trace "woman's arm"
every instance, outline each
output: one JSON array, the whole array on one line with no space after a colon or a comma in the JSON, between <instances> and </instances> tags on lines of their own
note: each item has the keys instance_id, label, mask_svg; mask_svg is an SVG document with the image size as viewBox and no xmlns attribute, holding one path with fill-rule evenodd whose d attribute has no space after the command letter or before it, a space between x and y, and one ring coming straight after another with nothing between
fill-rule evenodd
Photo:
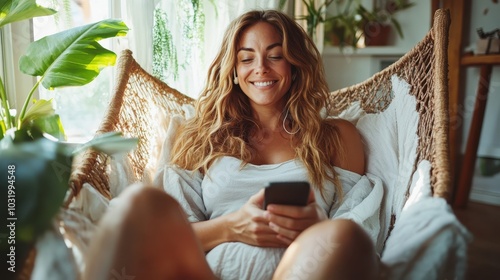
<instances>
[{"instance_id":1,"label":"woman's arm","mask_svg":"<svg viewBox=\"0 0 500 280\"><path fill-rule=\"evenodd\" d=\"M231 241L231 235L229 229L228 215L209 220L193 223L192 226L196 234L202 245L204 251L207 252L222 243Z\"/></svg>"},{"instance_id":2,"label":"woman's arm","mask_svg":"<svg viewBox=\"0 0 500 280\"><path fill-rule=\"evenodd\" d=\"M344 154L343 156L332 155L335 159L335 166L363 175L365 172L365 162L364 147L361 136L359 132L355 126L350 122L346 120L340 119L332 119L331 121L333 125L335 125L339 134L342 147Z\"/></svg>"}]
</instances>

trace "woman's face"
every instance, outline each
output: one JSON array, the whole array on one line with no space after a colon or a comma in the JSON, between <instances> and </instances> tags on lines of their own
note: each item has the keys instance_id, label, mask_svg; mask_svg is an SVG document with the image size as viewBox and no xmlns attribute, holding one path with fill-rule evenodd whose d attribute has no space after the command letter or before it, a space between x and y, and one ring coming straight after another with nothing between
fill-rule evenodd
<instances>
[{"instance_id":1,"label":"woman's face","mask_svg":"<svg viewBox=\"0 0 500 280\"><path fill-rule=\"evenodd\" d=\"M236 69L240 88L249 99L253 110L262 107L272 107L278 110L282 110L283 104L282 99L289 89L292 82L291 64L283 57L282 40L276 29L268 23L263 22L259 22L244 30L237 48L237 64Z\"/></svg>"}]
</instances>

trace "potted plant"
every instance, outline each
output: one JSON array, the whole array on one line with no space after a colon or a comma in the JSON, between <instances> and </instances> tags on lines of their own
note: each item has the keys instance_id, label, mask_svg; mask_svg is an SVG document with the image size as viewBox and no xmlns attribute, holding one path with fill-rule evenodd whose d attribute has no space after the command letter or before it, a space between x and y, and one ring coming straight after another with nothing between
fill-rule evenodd
<instances>
[{"instance_id":1,"label":"potted plant","mask_svg":"<svg viewBox=\"0 0 500 280\"><path fill-rule=\"evenodd\" d=\"M341 0L337 0L334 11L334 16L329 18L325 25L325 33L331 44L335 46L339 46L342 49L347 46L357 48L358 41L361 38L362 32L360 32L360 21L361 17L357 14L357 8L360 1L350 0L345 1Z\"/></svg>"},{"instance_id":2,"label":"potted plant","mask_svg":"<svg viewBox=\"0 0 500 280\"><path fill-rule=\"evenodd\" d=\"M52 107L51 101L39 100L33 102L32 97L37 88L41 83L45 88L52 89L57 87L85 85L99 75L101 69L115 64L116 57L115 53L102 47L98 42L102 39L125 35L129 29L121 20L109 19L57 33L40 39L30 44L25 55L21 56L19 60L19 67L22 72L40 78L29 93L19 113L15 116L11 115L7 94L0 79L1 116L0 121L0 139L4 137L10 129L11 134L19 136L18 140L25 139L20 134L24 132L32 135L37 130L48 133L61 140L65 137L59 120ZM5 0L0 8L0 27L12 22L53 14L54 10L37 5L35 0Z\"/></svg>"},{"instance_id":3,"label":"potted plant","mask_svg":"<svg viewBox=\"0 0 500 280\"><path fill-rule=\"evenodd\" d=\"M302 0L303 4L306 6L308 14L299 16L296 18L300 20L305 20L307 24L306 30L308 35L314 40L317 35L316 30L319 24L327 22L329 20L327 17L326 10L330 4L334 2L334 0L325 0L323 3L316 7L315 0Z\"/></svg>"},{"instance_id":4,"label":"potted plant","mask_svg":"<svg viewBox=\"0 0 500 280\"><path fill-rule=\"evenodd\" d=\"M30 44L25 55L19 58L19 69L26 74L39 77L38 81L29 93L19 114L12 114L7 94L0 76L0 169L4 176L1 183L0 204L4 206L0 218L10 226L0 229L0 250L2 263L8 266L1 269L11 277L20 271L26 257L37 238L51 227L52 220L62 203L67 190L73 155L85 147L92 147L106 151L110 148L116 151L116 146L122 151L128 150L135 146L137 139L129 139L121 138L119 133L108 134L76 148L60 140L65 140L64 130L50 100L33 100L33 94L40 84L47 88L84 85L93 80L103 67L114 65L116 58L115 53L102 47L97 41L101 39L125 35L129 28L120 20L108 19L96 23L74 28L45 37ZM54 14L55 10L39 6L35 0L3 0L0 4L0 27L13 22Z\"/></svg>"},{"instance_id":5,"label":"potted plant","mask_svg":"<svg viewBox=\"0 0 500 280\"><path fill-rule=\"evenodd\" d=\"M317 30L320 24L323 24L329 21L330 19L327 14L327 8L336 0L324 0L321 4L317 6L315 0L301 0L305 7L306 7L307 13L296 17L297 20L305 20L306 24L306 31L309 36L315 43L318 49L322 51L323 45L323 34L318 34ZM287 0L280 0L279 7L282 11Z\"/></svg>"},{"instance_id":6,"label":"potted plant","mask_svg":"<svg viewBox=\"0 0 500 280\"><path fill-rule=\"evenodd\" d=\"M376 0L371 11L367 9L362 5L358 6L357 12L362 18L363 33L365 38L365 46L376 46L387 45L393 27L395 28L399 36L403 39L403 34L401 26L398 20L393 16L398 12L414 6L414 3L403 0Z\"/></svg>"}]
</instances>

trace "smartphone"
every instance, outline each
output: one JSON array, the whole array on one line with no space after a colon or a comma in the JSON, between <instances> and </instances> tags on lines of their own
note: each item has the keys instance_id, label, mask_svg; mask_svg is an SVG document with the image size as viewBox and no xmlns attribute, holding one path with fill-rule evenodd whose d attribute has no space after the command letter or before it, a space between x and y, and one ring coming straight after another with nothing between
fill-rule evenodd
<instances>
[{"instance_id":1,"label":"smartphone","mask_svg":"<svg viewBox=\"0 0 500 280\"><path fill-rule=\"evenodd\" d=\"M305 182L273 182L268 185L265 189L263 210L267 209L267 205L272 204L278 204L299 206L303 206L307 205L309 194L310 187L309 183L304 181Z\"/></svg>"}]
</instances>

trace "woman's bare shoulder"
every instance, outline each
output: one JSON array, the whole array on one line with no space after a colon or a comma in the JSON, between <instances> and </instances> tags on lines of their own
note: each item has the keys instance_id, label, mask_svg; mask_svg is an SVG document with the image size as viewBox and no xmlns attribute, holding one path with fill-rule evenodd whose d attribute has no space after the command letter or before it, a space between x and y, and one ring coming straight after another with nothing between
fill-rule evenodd
<instances>
[{"instance_id":1,"label":"woman's bare shoulder","mask_svg":"<svg viewBox=\"0 0 500 280\"><path fill-rule=\"evenodd\" d=\"M324 121L329 125L335 127L336 130L339 136L342 147L343 152L343 156L339 156L335 157L336 159L335 165L341 168L360 174L365 174L365 160L364 147L361 136L358 130L354 124L349 121L342 119L332 118Z\"/></svg>"}]
</instances>

